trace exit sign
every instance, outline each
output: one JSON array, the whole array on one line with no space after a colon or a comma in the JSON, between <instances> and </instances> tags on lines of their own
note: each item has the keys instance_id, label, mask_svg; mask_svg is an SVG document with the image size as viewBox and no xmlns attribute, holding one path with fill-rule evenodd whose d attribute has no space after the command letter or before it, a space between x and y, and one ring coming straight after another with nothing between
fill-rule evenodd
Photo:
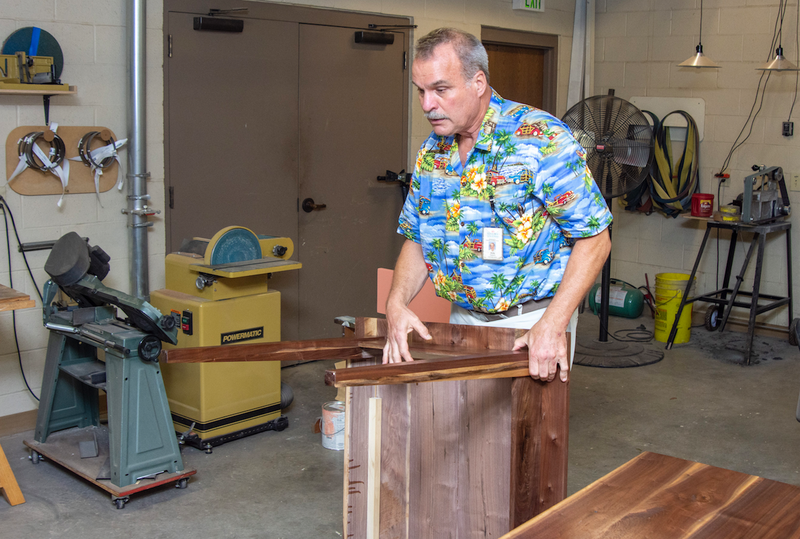
<instances>
[{"instance_id":1,"label":"exit sign","mask_svg":"<svg viewBox=\"0 0 800 539\"><path fill-rule=\"evenodd\" d=\"M544 12L544 0L513 0L512 7L516 10L535 11L540 12Z\"/></svg>"}]
</instances>

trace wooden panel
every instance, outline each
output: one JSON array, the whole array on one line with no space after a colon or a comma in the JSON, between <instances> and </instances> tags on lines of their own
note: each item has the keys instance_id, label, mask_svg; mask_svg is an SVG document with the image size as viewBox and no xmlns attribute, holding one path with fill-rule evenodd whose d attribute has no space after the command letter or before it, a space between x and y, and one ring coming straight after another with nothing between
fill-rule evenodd
<instances>
[{"instance_id":1,"label":"wooden panel","mask_svg":"<svg viewBox=\"0 0 800 539\"><path fill-rule=\"evenodd\" d=\"M502 539L527 539L546 537L558 537L566 539L639 539L643 537L657 537L661 539L740 538L783 539L800 537L800 487L654 453L645 452L552 508L505 535Z\"/></svg>"},{"instance_id":2,"label":"wooden panel","mask_svg":"<svg viewBox=\"0 0 800 539\"><path fill-rule=\"evenodd\" d=\"M382 348L386 339L380 337L373 339L326 339L307 341L285 341L274 343L264 343L217 346L209 347L177 348L162 351L160 359L166 363L234 362L249 361L264 361L313 360L319 359L336 360L362 358L362 348Z\"/></svg>"},{"instance_id":3,"label":"wooden panel","mask_svg":"<svg viewBox=\"0 0 800 539\"><path fill-rule=\"evenodd\" d=\"M23 195L43 195L62 194L61 180L51 172L43 172L37 169L28 168L10 182L9 186L16 192ZM95 193L94 174L82 161L71 161L69 167L69 182L66 193ZM46 126L20 126L9 132L6 143L6 178L10 178L19 163L18 140L30 133L49 130ZM87 132L107 130L116 142L116 134L104 127L82 126L60 126L56 132L65 143L65 159L78 156L78 142ZM118 164L114 163L104 170L99 179L99 192L109 191L118 180ZM90 149L95 149L105 145L97 136ZM117 150L124 156L125 149Z\"/></svg>"},{"instance_id":4,"label":"wooden panel","mask_svg":"<svg viewBox=\"0 0 800 539\"><path fill-rule=\"evenodd\" d=\"M555 382L545 385L528 377L515 378L512 384L511 461L514 465L510 477L510 519L512 528L520 525L566 497L569 383L560 382L557 374Z\"/></svg>"},{"instance_id":5,"label":"wooden panel","mask_svg":"<svg viewBox=\"0 0 800 539\"><path fill-rule=\"evenodd\" d=\"M565 494L568 415L568 385L560 382L544 383L527 377L527 361L522 353L522 377L517 379L489 379L375 386L376 394L384 399L382 448L381 539L438 537L471 538L498 537L511 529L511 520L548 507ZM483 350L484 356L504 357L521 330L428 323L432 336L431 348L439 351L451 346L465 350ZM366 399L348 409L354 428L348 428L346 445L353 453L347 457L346 472L352 485L364 462L355 446L360 445L366 451L366 436L358 430L367 413ZM357 490L349 490L347 499L349 526L345 530L345 537L365 538L366 502ZM386 320L357 319L358 338L386 334ZM516 486L533 489L526 505L521 493L512 491L507 478L526 478ZM425 342L415 335L410 338L411 348L425 349ZM371 387L349 387L348 392L356 395ZM522 503L522 510L512 511L513 502ZM388 370L395 366L385 365L373 370ZM457 362L461 359L444 359L440 362ZM540 470L553 464L553 470ZM430 361L416 361L420 366Z\"/></svg>"},{"instance_id":6,"label":"wooden panel","mask_svg":"<svg viewBox=\"0 0 800 539\"><path fill-rule=\"evenodd\" d=\"M383 401L381 468L381 480L380 535L381 539L407 539L407 509L408 505L407 488L407 471L408 455L410 450L409 437L410 422L409 411L410 385L393 385L389 386L379 386L375 389Z\"/></svg>"},{"instance_id":7,"label":"wooden panel","mask_svg":"<svg viewBox=\"0 0 800 539\"><path fill-rule=\"evenodd\" d=\"M464 382L462 386L465 390L465 418L461 423L461 461L459 481L459 537L473 538L498 537L510 529L509 514L509 485L499 477L508 477L511 472L511 455L508 444L511 421L511 408L508 396L511 392L512 379L498 380L476 380Z\"/></svg>"},{"instance_id":8,"label":"wooden panel","mask_svg":"<svg viewBox=\"0 0 800 539\"><path fill-rule=\"evenodd\" d=\"M392 364L332 370L327 371L325 378L326 384L338 387L370 385L379 385L450 380L488 379L493 378L510 378L528 375L528 360L526 352L516 352L493 355L484 354L479 356L464 358L448 358L433 360L420 360L409 363Z\"/></svg>"}]
</instances>

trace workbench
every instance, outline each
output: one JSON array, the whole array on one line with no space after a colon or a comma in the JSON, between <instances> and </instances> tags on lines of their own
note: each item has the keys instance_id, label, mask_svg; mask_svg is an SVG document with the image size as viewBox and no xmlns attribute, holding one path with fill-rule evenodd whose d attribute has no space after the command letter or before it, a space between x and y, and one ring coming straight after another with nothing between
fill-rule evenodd
<instances>
[{"instance_id":1,"label":"workbench","mask_svg":"<svg viewBox=\"0 0 800 539\"><path fill-rule=\"evenodd\" d=\"M674 539L723 538L728 539L800 539L800 487L738 472L650 452L644 452L635 458L507 534L500 539L558 538L563 539L637 539L647 538Z\"/></svg>"},{"instance_id":2,"label":"workbench","mask_svg":"<svg viewBox=\"0 0 800 539\"><path fill-rule=\"evenodd\" d=\"M0 446L0 489L9 504L13 506L26 502L19 487L5 455ZM30 299L29 295L17 291L4 285L0 285L0 312L35 307L35 300Z\"/></svg>"},{"instance_id":3,"label":"workbench","mask_svg":"<svg viewBox=\"0 0 800 539\"><path fill-rule=\"evenodd\" d=\"M717 221L703 218L706 222L706 230L691 273L681 299L665 349L671 349L676 335L682 310L687 304L698 301L707 302L717 305L716 309L710 310L706 318L706 329L724 331L733 307L749 308L748 330L744 351L744 363L749 366L756 316L788 304L789 325L793 324L791 234L791 222L787 220L751 225L736 221ZM699 265L711 231L715 229L731 231L722 288L714 291L690 298L689 294ZM787 297L761 293L760 289L766 240L767 235L785 231L787 264ZM729 287L737 241L740 233L748 233L753 235L740 271L736 276L736 282L733 288ZM741 291L741 285L754 251L757 251L753 287L752 291ZM736 301L738 295L750 296L750 302ZM759 299L769 300L768 304L759 304Z\"/></svg>"}]
</instances>

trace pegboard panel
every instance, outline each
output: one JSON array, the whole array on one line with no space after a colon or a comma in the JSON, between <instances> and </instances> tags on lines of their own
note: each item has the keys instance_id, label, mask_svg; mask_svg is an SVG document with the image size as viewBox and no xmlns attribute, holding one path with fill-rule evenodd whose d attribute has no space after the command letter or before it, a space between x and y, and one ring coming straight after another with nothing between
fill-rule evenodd
<instances>
[{"instance_id":1,"label":"pegboard panel","mask_svg":"<svg viewBox=\"0 0 800 539\"><path fill-rule=\"evenodd\" d=\"M8 184L11 189L22 195L60 195L62 191L61 181L55 174L28 167ZM81 160L70 161L69 170L69 180L66 190L67 194L95 193L94 174L90 167L85 165ZM65 143L65 160L79 155L78 143L85 134L94 131L102 132L106 129L115 141L119 139L109 128L93 126L58 126L57 133ZM19 163L18 141L30 133L49 130L46 126L20 126L10 132L6 142L6 180L11 177ZM115 163L103 169L99 182L99 192L109 191L117 182L119 165ZM93 150L106 144L96 136L89 149Z\"/></svg>"}]
</instances>

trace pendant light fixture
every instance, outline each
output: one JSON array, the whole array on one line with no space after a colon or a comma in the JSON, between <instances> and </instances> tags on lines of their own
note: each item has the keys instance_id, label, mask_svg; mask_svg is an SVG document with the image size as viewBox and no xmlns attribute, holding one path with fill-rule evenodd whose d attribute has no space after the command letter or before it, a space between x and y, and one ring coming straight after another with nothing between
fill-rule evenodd
<instances>
[{"instance_id":1,"label":"pendant light fixture","mask_svg":"<svg viewBox=\"0 0 800 539\"><path fill-rule=\"evenodd\" d=\"M707 68L718 68L722 67L703 54L702 39L703 2L702 0L700 1L700 35L698 44L696 48L696 54L678 65L680 67Z\"/></svg>"},{"instance_id":2,"label":"pendant light fixture","mask_svg":"<svg viewBox=\"0 0 800 539\"><path fill-rule=\"evenodd\" d=\"M799 71L798 67L784 57L782 45L782 32L783 20L786 8L786 2L782 0L779 4L779 17L780 23L778 33L778 46L776 50L776 56L771 60L755 69L757 70L768 71Z\"/></svg>"}]
</instances>

